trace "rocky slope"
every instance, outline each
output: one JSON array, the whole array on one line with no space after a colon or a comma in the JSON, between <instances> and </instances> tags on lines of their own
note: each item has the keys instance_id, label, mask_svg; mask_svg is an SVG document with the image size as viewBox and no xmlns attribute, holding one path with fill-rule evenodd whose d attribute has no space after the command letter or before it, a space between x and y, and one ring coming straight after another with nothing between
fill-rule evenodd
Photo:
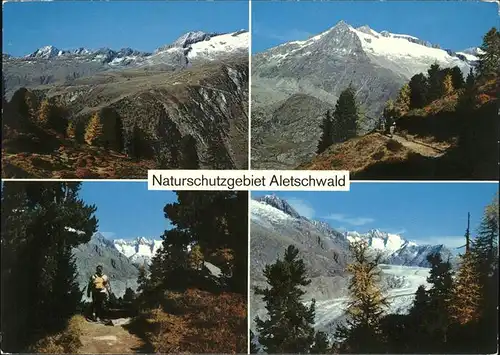
<instances>
[{"instance_id":1,"label":"rocky slope","mask_svg":"<svg viewBox=\"0 0 500 355\"><path fill-rule=\"evenodd\" d=\"M12 116L20 115L19 102L32 105L31 111L37 112L43 99L49 99L64 109L66 117L76 129L78 145L58 138L57 148L63 145L71 157L83 151L85 156L93 154L84 148L83 135L91 116L96 113L100 114L103 120L111 120L119 123L117 133L123 143L121 150L109 154L116 155L126 152L128 142L137 141L137 134L141 139L141 161L155 161L154 166L140 167L141 175L124 173L114 178L132 178L145 177L148 168L176 168L175 162L181 151L184 138L190 137L194 142L201 168L214 169L214 162L208 151L217 152L217 167L228 169L246 169L248 162L248 33L243 31L227 34L188 33L170 45L160 48L152 54L139 52L129 49L114 51L107 49L92 51L84 49L69 52L50 47L41 48L25 58L11 58L4 63L4 76L6 81L7 93L12 93ZM59 158L57 166L40 171L33 167L26 177L53 177L54 169L73 171L79 166ZM16 156L9 159L10 171L25 170L32 165ZM9 132L8 138L15 142L19 131L14 129ZM24 150L9 144L7 154ZM58 151L49 151L47 157L62 157ZM92 177L100 177L101 171L92 171ZM20 86L29 87L28 93L24 88L13 91ZM33 153L46 154L40 150Z\"/></svg>"},{"instance_id":2,"label":"rocky slope","mask_svg":"<svg viewBox=\"0 0 500 355\"><path fill-rule=\"evenodd\" d=\"M252 59L252 120L252 148L254 152L252 162L254 168L274 168L283 169L292 168L311 159L315 152L319 138L321 120L327 109L333 108L339 95L351 82L356 91L356 97L367 117L362 124L362 131L366 132L373 128L386 101L395 96L400 88L412 75L426 71L435 61L442 67L459 66L463 72L468 72L478 59L472 50L457 53L443 49L412 36L390 33L386 31L377 32L366 26L355 28L342 21L332 28L305 41L289 42L254 55Z\"/></svg>"},{"instance_id":3,"label":"rocky slope","mask_svg":"<svg viewBox=\"0 0 500 355\"><path fill-rule=\"evenodd\" d=\"M137 288L137 278L139 274L139 269L134 265L130 259L115 248L112 241L106 238L100 233L95 233L88 243L80 245L73 250L77 267L78 275L77 280L82 290L86 288L90 278L95 272L97 265L102 265L104 273L109 277L112 291L117 297L122 297L125 293L126 288L130 287L135 291ZM88 300L85 289L84 294L84 299Z\"/></svg>"},{"instance_id":4,"label":"rocky slope","mask_svg":"<svg viewBox=\"0 0 500 355\"><path fill-rule=\"evenodd\" d=\"M54 84L70 85L75 79L92 76L100 72L115 71L133 68L158 68L166 70L173 70L185 68L197 64L226 59L235 56L248 56L248 45L249 35L247 31L241 30L233 33L207 33L199 31L185 33L172 43L160 47L152 53L135 50L131 48L124 48L117 50L106 48L93 49L81 48L70 50L62 50L50 45L42 47L23 57L14 57L7 54L3 54L3 76L5 81L6 93L8 99L19 87L36 87L41 85Z\"/></svg>"},{"instance_id":5,"label":"rocky slope","mask_svg":"<svg viewBox=\"0 0 500 355\"><path fill-rule=\"evenodd\" d=\"M297 247L306 266L308 276L312 282L306 289L305 301L315 298L318 302L317 319L317 328L330 329L334 324L342 319L342 306L347 301L346 296L348 277L345 268L350 259L349 252L349 243L362 239L367 241L373 252L382 253L384 266L382 286L391 296L392 302L391 309L402 313L411 303L415 291L419 284L426 284L425 279L429 265L425 258L430 252L440 252L445 259L449 256L453 258L450 250L442 245L418 245L405 239L398 235L375 230L365 233L351 232L341 233L327 223L306 218L297 213L286 201L274 195L267 195L251 201L251 286L267 286L262 272L266 264L274 263L278 256L282 257L285 250L290 244ZM252 288L251 297L251 315L264 316L266 311L260 297L255 297Z\"/></svg>"}]
</instances>

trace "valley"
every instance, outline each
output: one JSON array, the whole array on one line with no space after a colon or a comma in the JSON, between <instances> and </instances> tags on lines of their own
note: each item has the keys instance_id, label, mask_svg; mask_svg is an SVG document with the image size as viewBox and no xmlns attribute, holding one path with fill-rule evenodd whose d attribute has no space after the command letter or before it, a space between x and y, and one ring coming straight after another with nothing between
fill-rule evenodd
<instances>
[{"instance_id":1,"label":"valley","mask_svg":"<svg viewBox=\"0 0 500 355\"><path fill-rule=\"evenodd\" d=\"M237 169L246 167L248 156L248 32L243 30L229 33L188 32L172 43L159 48L152 54L125 48L117 51L106 48L95 50L80 48L76 50L60 50L52 46L42 47L26 57L15 57L4 55L4 116L3 177L86 178L143 178L149 168L182 168L191 169L206 168Z\"/></svg>"},{"instance_id":2,"label":"valley","mask_svg":"<svg viewBox=\"0 0 500 355\"><path fill-rule=\"evenodd\" d=\"M361 239L367 242L371 251L382 254L382 288L387 294L390 303L387 313L403 314L407 312L413 303L415 292L420 285L429 286L426 280L430 269L426 256L439 251L444 259L450 258L451 262L455 264L456 252L443 245L419 245L396 234L373 230L363 233L352 231L340 232L324 222L309 219L300 215L288 202L275 195L265 195L251 201L251 287L265 287L266 283L262 273L265 265L273 263L290 244L297 247L306 266L307 274L312 283L305 288L304 300L316 299L316 310L315 327L320 330L332 331L338 323L344 320L343 313L348 300L347 287L349 275L345 269L351 258L349 254L349 244ZM262 317L266 314L262 301L251 292L251 308L253 313Z\"/></svg>"},{"instance_id":3,"label":"valley","mask_svg":"<svg viewBox=\"0 0 500 355\"><path fill-rule=\"evenodd\" d=\"M481 58L485 57L485 45L458 50L447 49L409 34L401 34L375 30L367 25L356 27L342 20L334 26L305 40L293 40L253 53L252 60L252 167L257 169L350 170L354 179L414 180L469 179L498 180L496 145L496 139L489 133L498 128L496 117L496 88L498 81L495 75L482 77L479 73ZM447 91L443 91L442 82L448 74L450 82ZM395 134L389 134L389 126L395 123ZM468 96L474 96L469 106L464 107ZM354 110L352 116L347 116L347 110Z\"/></svg>"}]
</instances>

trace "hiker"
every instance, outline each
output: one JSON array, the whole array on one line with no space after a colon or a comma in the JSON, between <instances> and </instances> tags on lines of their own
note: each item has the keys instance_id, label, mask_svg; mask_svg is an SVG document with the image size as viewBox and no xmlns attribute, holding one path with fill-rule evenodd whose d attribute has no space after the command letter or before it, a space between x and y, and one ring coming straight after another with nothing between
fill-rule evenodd
<instances>
[{"instance_id":1,"label":"hiker","mask_svg":"<svg viewBox=\"0 0 500 355\"><path fill-rule=\"evenodd\" d=\"M111 291L108 277L103 274L103 268L101 264L96 267L96 273L91 276L87 289L87 297L90 297L92 294L92 300L91 313L93 320L97 321L101 321L103 318L104 304L106 300L108 295Z\"/></svg>"},{"instance_id":2,"label":"hiker","mask_svg":"<svg viewBox=\"0 0 500 355\"><path fill-rule=\"evenodd\" d=\"M390 127L390 135L391 139L393 137L396 125L396 124L395 120Z\"/></svg>"}]
</instances>

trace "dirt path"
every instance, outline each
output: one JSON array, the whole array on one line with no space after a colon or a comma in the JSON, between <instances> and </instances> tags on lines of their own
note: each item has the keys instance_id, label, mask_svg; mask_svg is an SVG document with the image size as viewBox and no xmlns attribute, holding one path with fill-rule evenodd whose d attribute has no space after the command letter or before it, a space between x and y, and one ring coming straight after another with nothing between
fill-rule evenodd
<instances>
[{"instance_id":1,"label":"dirt path","mask_svg":"<svg viewBox=\"0 0 500 355\"><path fill-rule=\"evenodd\" d=\"M421 143L414 141L410 141L401 136L393 135L392 139L400 143L409 149L423 156L435 158L442 156L445 152L440 149L434 148L426 144Z\"/></svg>"},{"instance_id":2,"label":"dirt path","mask_svg":"<svg viewBox=\"0 0 500 355\"><path fill-rule=\"evenodd\" d=\"M82 330L82 334L80 338L82 345L78 352L81 354L112 353L116 354L131 353L137 353L144 344L143 341L136 336L130 333L122 326L117 325L115 326L86 322Z\"/></svg>"}]
</instances>

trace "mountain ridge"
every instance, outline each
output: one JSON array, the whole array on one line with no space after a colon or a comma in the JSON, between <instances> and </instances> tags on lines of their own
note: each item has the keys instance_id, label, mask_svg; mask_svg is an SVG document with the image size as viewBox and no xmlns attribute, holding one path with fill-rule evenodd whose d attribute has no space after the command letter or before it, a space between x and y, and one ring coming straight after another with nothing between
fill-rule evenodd
<instances>
[{"instance_id":1,"label":"mountain ridge","mask_svg":"<svg viewBox=\"0 0 500 355\"><path fill-rule=\"evenodd\" d=\"M252 55L252 149L252 166L258 169L292 169L312 159L315 155L321 132L320 126L327 110L333 110L340 93L350 85L354 87L357 101L364 114L364 120L360 121L359 134L363 135L373 130L378 123L386 102L396 97L400 89L413 75L427 71L431 64L437 63L442 67L458 66L465 75L478 63L476 55L442 49L426 41L410 35L375 31L368 26L355 28L342 20L334 26L303 41L290 41ZM301 95L301 100L290 100L297 95Z\"/></svg>"}]
</instances>

